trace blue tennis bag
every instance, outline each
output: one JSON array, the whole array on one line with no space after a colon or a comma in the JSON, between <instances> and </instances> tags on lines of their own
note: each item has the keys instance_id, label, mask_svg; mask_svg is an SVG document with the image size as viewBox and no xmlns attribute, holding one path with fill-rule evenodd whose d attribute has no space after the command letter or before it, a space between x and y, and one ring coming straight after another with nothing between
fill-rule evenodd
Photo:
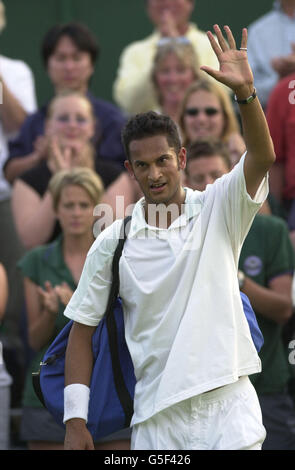
<instances>
[{"instance_id":1,"label":"blue tennis bag","mask_svg":"<svg viewBox=\"0 0 295 470\"><path fill-rule=\"evenodd\" d=\"M240 294L243 306L244 313L248 322L252 339L256 349L258 353L259 352L264 343L264 339L261 331L257 322L256 316L254 311L248 298L247 295L240 291Z\"/></svg>"},{"instance_id":2,"label":"blue tennis bag","mask_svg":"<svg viewBox=\"0 0 295 470\"><path fill-rule=\"evenodd\" d=\"M117 345L120 365L129 398L122 403L117 389L121 385L117 383L118 377L114 376L112 357L110 349L106 318L103 318L96 328L92 338L92 348L94 363L90 386L90 396L87 427L95 440L129 426L133 411L134 390L136 381L133 365L125 339L124 332L124 321L121 301L118 297L114 310L114 316L117 332ZM33 374L33 380L35 391L42 402L58 423L63 426L64 406L64 386L65 355L68 339L73 321L69 321L52 343L44 356L39 373Z\"/></svg>"},{"instance_id":3,"label":"blue tennis bag","mask_svg":"<svg viewBox=\"0 0 295 470\"><path fill-rule=\"evenodd\" d=\"M130 225L131 216L127 216L123 221L119 239L113 258L112 267L112 282L105 314L94 331L92 338L93 368L90 385L90 395L87 426L94 440L99 439L124 428L129 427L133 414L133 407L134 391L136 382L133 365L125 339L124 317L121 300L118 296L119 288L119 262ZM64 406L64 389L65 357L68 340L73 321L70 321L57 336L46 352L40 366L40 370L32 374L33 385L36 393L40 400L59 424L63 426Z\"/></svg>"}]
</instances>

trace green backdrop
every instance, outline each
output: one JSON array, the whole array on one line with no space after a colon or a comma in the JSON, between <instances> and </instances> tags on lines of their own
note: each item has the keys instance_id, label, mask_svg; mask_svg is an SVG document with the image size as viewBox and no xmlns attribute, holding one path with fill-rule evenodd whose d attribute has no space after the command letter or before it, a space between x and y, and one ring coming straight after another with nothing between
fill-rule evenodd
<instances>
[{"instance_id":1,"label":"green backdrop","mask_svg":"<svg viewBox=\"0 0 295 470\"><path fill-rule=\"evenodd\" d=\"M41 104L51 97L52 90L40 57L40 42L44 34L52 25L73 20L84 22L97 36L101 49L101 53L90 88L98 96L112 101L112 86L116 73L120 53L125 46L133 41L144 37L152 31L152 27L145 13L144 0L3 0L6 6L7 26L0 38L0 50L1 54L21 59L28 63L32 69L35 77L38 103ZM215 22L221 25L228 24L239 38L242 27L247 26L256 19L271 9L274 0L260 0L256 2L242 2L235 0L196 0L192 19L202 30L208 30Z\"/></svg>"}]
</instances>

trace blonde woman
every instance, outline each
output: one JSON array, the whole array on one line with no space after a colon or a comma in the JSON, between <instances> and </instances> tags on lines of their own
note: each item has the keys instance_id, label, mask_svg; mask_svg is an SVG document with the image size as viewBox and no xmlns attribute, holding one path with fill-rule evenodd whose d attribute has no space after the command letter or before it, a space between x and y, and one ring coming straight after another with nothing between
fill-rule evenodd
<instances>
[{"instance_id":1,"label":"blonde woman","mask_svg":"<svg viewBox=\"0 0 295 470\"><path fill-rule=\"evenodd\" d=\"M97 134L97 123L94 116L91 103L86 96L73 92L68 92L55 97L49 106L45 130L45 137L43 143L43 157L39 164L19 177L14 184L12 199L13 214L20 239L26 248L31 248L40 244L46 243L54 238L59 233L60 229L56 223L52 199L48 186L51 176L62 170L80 166L94 169L101 177L106 190L104 196L103 202L110 205L116 218L116 196L123 196L124 208L136 201L135 187L127 173L117 164L101 159L95 152L93 142Z\"/></svg>"},{"instance_id":2,"label":"blonde woman","mask_svg":"<svg viewBox=\"0 0 295 470\"><path fill-rule=\"evenodd\" d=\"M238 161L245 150L245 144L240 132L240 128L230 97L226 91L211 81L207 80L201 80L193 83L187 90L181 106L180 119L180 128L182 133L184 146L187 146L200 138L212 137L220 140L227 145L229 150L232 166Z\"/></svg>"},{"instance_id":3,"label":"blonde woman","mask_svg":"<svg viewBox=\"0 0 295 470\"><path fill-rule=\"evenodd\" d=\"M154 88L155 99L158 103L158 109L161 113L169 115L177 124L179 120L180 108L185 92L189 85L199 78L202 73L199 68L199 63L194 49L189 40L184 37L182 38L162 38L160 45L159 45L153 62L152 75L152 80Z\"/></svg>"},{"instance_id":4,"label":"blonde woman","mask_svg":"<svg viewBox=\"0 0 295 470\"><path fill-rule=\"evenodd\" d=\"M63 314L64 309L71 297L78 283L88 251L94 240L92 229L94 220L93 215L94 207L101 201L103 194L103 185L101 179L93 170L86 168L77 168L61 171L54 176L50 182L49 189L52 199L54 212L60 223L62 234L52 243L37 247L26 253L19 263L24 279L24 287L26 304L29 344L36 353L29 368L24 391L23 404L23 417L21 429L21 438L27 442L29 450L54 450L63 448L64 430L56 424L47 410L41 405L32 388L31 373L36 370L49 344L68 321ZM110 443L98 444L98 448L105 448L109 445L113 448L128 448L129 444L127 440L122 443L116 439Z\"/></svg>"}]
</instances>

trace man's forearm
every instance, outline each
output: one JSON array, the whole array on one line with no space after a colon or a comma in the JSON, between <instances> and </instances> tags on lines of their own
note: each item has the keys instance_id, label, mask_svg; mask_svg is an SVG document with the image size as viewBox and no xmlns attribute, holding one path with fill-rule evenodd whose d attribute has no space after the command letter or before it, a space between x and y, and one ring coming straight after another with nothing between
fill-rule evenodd
<instances>
[{"instance_id":1,"label":"man's forearm","mask_svg":"<svg viewBox=\"0 0 295 470\"><path fill-rule=\"evenodd\" d=\"M2 81L3 97L3 103L0 107L1 120L4 128L7 133L18 131L23 123L27 115L27 113L15 96L9 90L4 81Z\"/></svg>"},{"instance_id":2,"label":"man's forearm","mask_svg":"<svg viewBox=\"0 0 295 470\"><path fill-rule=\"evenodd\" d=\"M292 314L292 305L291 296L289 296L284 293L278 292L266 287L264 287L258 284L250 278L246 276L244 285L242 290L248 297L254 310L264 317L277 323L282 325L286 323Z\"/></svg>"},{"instance_id":3,"label":"man's forearm","mask_svg":"<svg viewBox=\"0 0 295 470\"><path fill-rule=\"evenodd\" d=\"M263 110L259 101L258 95L250 104L240 104L239 106L242 123L243 134L248 154L250 154L255 160L256 164L260 164L262 168L266 168L266 170L272 165L275 159L274 149L267 122ZM236 92L237 98L239 100L247 99L254 91L254 86L247 85Z\"/></svg>"},{"instance_id":4,"label":"man's forearm","mask_svg":"<svg viewBox=\"0 0 295 470\"><path fill-rule=\"evenodd\" d=\"M13 183L15 179L23 173L33 168L38 164L40 160L39 156L36 151L24 156L14 158L8 161L4 171L5 176L9 183Z\"/></svg>"},{"instance_id":5,"label":"man's forearm","mask_svg":"<svg viewBox=\"0 0 295 470\"><path fill-rule=\"evenodd\" d=\"M284 167L285 166L281 163L276 162L272 167L270 171L270 179L269 177L270 185L270 190L271 194L276 197L277 200L281 202L283 198L283 193L285 181Z\"/></svg>"},{"instance_id":6,"label":"man's forearm","mask_svg":"<svg viewBox=\"0 0 295 470\"><path fill-rule=\"evenodd\" d=\"M86 384L88 387L90 383L93 365L92 342L92 336L95 330L95 327L90 327L74 321L70 334L66 353L65 372L65 386L74 383Z\"/></svg>"},{"instance_id":7,"label":"man's forearm","mask_svg":"<svg viewBox=\"0 0 295 470\"><path fill-rule=\"evenodd\" d=\"M89 388L93 365L92 342L92 336L95 328L89 326L74 322L70 334L66 352L65 369L65 382L64 405L64 422L68 422L74 419L85 420L86 424L87 419L89 400Z\"/></svg>"},{"instance_id":8,"label":"man's forearm","mask_svg":"<svg viewBox=\"0 0 295 470\"><path fill-rule=\"evenodd\" d=\"M254 198L261 183L266 174L275 161L275 155L274 148L267 123L264 112L257 96L253 101L247 104L239 104L243 131L243 136L245 141L247 152L244 165L244 173L247 191L250 197ZM255 87L251 84L239 89L236 94L238 100L244 100L251 96Z\"/></svg>"}]
</instances>

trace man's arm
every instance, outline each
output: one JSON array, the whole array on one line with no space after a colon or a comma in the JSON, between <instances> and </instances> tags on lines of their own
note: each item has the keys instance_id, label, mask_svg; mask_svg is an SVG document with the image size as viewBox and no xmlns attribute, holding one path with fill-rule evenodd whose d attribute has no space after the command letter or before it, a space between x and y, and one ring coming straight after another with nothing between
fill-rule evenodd
<instances>
[{"instance_id":1,"label":"man's arm","mask_svg":"<svg viewBox=\"0 0 295 470\"><path fill-rule=\"evenodd\" d=\"M92 345L92 336L96 328L78 323L74 322L70 333L66 352L65 373L65 386L72 384L83 384L89 387L91 378L93 364ZM81 417L73 417L66 421L66 433L64 446L65 450L93 450L94 448L92 437L86 426L86 420ZM65 417L71 410L66 409L68 403L65 399ZM88 401L80 404L88 409ZM79 399L86 401L84 395Z\"/></svg>"},{"instance_id":2,"label":"man's arm","mask_svg":"<svg viewBox=\"0 0 295 470\"><path fill-rule=\"evenodd\" d=\"M0 324L4 315L7 304L8 297L9 291L7 275L6 270L3 264L0 263Z\"/></svg>"},{"instance_id":3,"label":"man's arm","mask_svg":"<svg viewBox=\"0 0 295 470\"><path fill-rule=\"evenodd\" d=\"M0 108L0 115L3 127L6 134L18 132L28 114L34 112L36 108L36 97L34 79L32 72L28 65L21 61L17 61L2 57L1 62L0 79L2 87L2 91L3 99Z\"/></svg>"},{"instance_id":4,"label":"man's arm","mask_svg":"<svg viewBox=\"0 0 295 470\"><path fill-rule=\"evenodd\" d=\"M270 171L269 180L271 194L276 197L276 198L280 203L282 200L283 196L283 192L285 184L285 171L284 167L283 162L277 162L276 160L276 162L272 167Z\"/></svg>"},{"instance_id":5,"label":"man's arm","mask_svg":"<svg viewBox=\"0 0 295 470\"><path fill-rule=\"evenodd\" d=\"M3 127L6 133L15 132L19 130L24 121L27 116L27 113L21 104L15 96L11 92L7 86L4 80L0 77L2 85L3 97L3 102L0 108L0 114Z\"/></svg>"},{"instance_id":6,"label":"man's arm","mask_svg":"<svg viewBox=\"0 0 295 470\"><path fill-rule=\"evenodd\" d=\"M288 321L292 314L292 276L289 274L283 274L270 281L268 287L261 286L249 277L245 276L245 281L242 290L248 297L254 310L264 317L281 325L285 324Z\"/></svg>"},{"instance_id":7,"label":"man's arm","mask_svg":"<svg viewBox=\"0 0 295 470\"><path fill-rule=\"evenodd\" d=\"M239 105L241 115L244 138L247 150L244 167L244 172L247 190L250 196L254 197L260 185L263 178L275 160L275 155L273 145L263 110L257 96L251 103ZM245 27L242 33L241 50L237 50L235 40L228 25L224 27L227 37L227 42L226 42L218 25L214 25L214 30L218 40L218 44L210 30L207 34L212 47L218 59L220 66L220 70L218 71L206 66L200 68L220 82L232 89L236 96L238 101L244 100L251 96L254 90L254 81L252 72L247 57L247 51L242 49L247 49L247 31Z\"/></svg>"}]
</instances>

